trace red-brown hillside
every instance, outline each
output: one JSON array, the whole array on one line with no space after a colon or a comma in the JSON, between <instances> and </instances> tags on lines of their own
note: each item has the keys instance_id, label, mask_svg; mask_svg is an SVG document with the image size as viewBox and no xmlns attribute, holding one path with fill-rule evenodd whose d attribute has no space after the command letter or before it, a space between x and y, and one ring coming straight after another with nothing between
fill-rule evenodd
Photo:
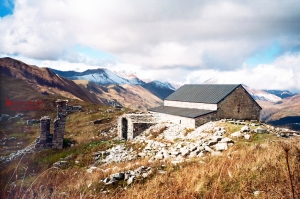
<instances>
[{"instance_id":1,"label":"red-brown hillside","mask_svg":"<svg viewBox=\"0 0 300 199\"><path fill-rule=\"evenodd\" d=\"M40 92L46 92L50 94L58 94L66 97L73 98L77 98L86 101L96 103L103 103L93 94L92 94L86 89L78 85L72 81L65 78L59 76L54 73L48 68L40 68L36 66L26 64L18 60L6 57L7 58L0 58L0 71L2 75L13 78L22 79L26 81L36 90Z\"/></svg>"}]
</instances>

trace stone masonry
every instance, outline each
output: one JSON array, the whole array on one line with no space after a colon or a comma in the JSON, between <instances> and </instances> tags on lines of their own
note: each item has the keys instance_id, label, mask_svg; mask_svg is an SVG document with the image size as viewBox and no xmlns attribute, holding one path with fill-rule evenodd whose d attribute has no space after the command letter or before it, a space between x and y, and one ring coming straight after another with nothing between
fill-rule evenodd
<instances>
[{"instance_id":1,"label":"stone masonry","mask_svg":"<svg viewBox=\"0 0 300 199\"><path fill-rule=\"evenodd\" d=\"M67 111L67 100L58 100L56 101L57 105L57 116L55 120L54 121L54 130L52 144L54 145L52 146L53 148L62 149L63 147L63 142L65 127Z\"/></svg>"},{"instance_id":2,"label":"stone masonry","mask_svg":"<svg viewBox=\"0 0 300 199\"><path fill-rule=\"evenodd\" d=\"M54 133L50 135L50 123L51 119L47 116L43 116L40 120L40 136L36 141L36 143L35 148L40 149L47 148L51 148L62 149L63 147L63 142L65 127L67 112L67 100L58 100L56 101L57 105L57 116L54 121Z\"/></svg>"},{"instance_id":3,"label":"stone masonry","mask_svg":"<svg viewBox=\"0 0 300 199\"><path fill-rule=\"evenodd\" d=\"M157 123L157 118L152 114L125 114L120 117L118 121L118 135L120 139L132 139L138 135L144 130Z\"/></svg>"},{"instance_id":4,"label":"stone masonry","mask_svg":"<svg viewBox=\"0 0 300 199\"><path fill-rule=\"evenodd\" d=\"M42 143L46 143L49 138L50 134L50 124L51 118L47 116L43 116L40 120L40 136L39 140L41 140L38 142Z\"/></svg>"}]
</instances>

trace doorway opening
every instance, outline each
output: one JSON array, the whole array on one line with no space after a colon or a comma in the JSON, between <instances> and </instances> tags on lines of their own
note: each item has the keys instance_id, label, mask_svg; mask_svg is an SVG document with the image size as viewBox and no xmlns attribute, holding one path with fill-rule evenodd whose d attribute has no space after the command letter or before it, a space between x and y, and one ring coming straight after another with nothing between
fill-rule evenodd
<instances>
[{"instance_id":1,"label":"doorway opening","mask_svg":"<svg viewBox=\"0 0 300 199\"><path fill-rule=\"evenodd\" d=\"M128 122L126 118L122 118L122 138L127 140L128 128Z\"/></svg>"}]
</instances>

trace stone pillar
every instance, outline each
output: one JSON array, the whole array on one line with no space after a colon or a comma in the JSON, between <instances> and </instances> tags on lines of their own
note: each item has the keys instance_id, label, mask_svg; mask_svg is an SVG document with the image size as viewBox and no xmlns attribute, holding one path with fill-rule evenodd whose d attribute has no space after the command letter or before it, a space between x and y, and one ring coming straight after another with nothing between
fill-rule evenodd
<instances>
[{"instance_id":1,"label":"stone pillar","mask_svg":"<svg viewBox=\"0 0 300 199\"><path fill-rule=\"evenodd\" d=\"M58 100L56 101L57 105L57 116L55 120L54 121L54 130L52 144L53 142L53 148L62 149L63 147L63 142L65 127L67 112L67 100Z\"/></svg>"},{"instance_id":2,"label":"stone pillar","mask_svg":"<svg viewBox=\"0 0 300 199\"><path fill-rule=\"evenodd\" d=\"M50 117L46 116L43 116L40 120L40 134L39 143L46 143L48 138L49 138L50 132L50 121L51 121Z\"/></svg>"}]
</instances>

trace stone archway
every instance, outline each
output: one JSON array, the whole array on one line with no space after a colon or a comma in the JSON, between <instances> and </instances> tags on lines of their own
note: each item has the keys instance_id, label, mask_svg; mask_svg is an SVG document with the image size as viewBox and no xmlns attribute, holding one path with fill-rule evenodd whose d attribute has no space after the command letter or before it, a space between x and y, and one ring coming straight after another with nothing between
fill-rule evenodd
<instances>
[{"instance_id":1,"label":"stone archway","mask_svg":"<svg viewBox=\"0 0 300 199\"><path fill-rule=\"evenodd\" d=\"M127 139L128 137L128 120L126 118L122 118L121 122L121 126L122 130L121 129L122 133L122 137L123 139Z\"/></svg>"}]
</instances>

